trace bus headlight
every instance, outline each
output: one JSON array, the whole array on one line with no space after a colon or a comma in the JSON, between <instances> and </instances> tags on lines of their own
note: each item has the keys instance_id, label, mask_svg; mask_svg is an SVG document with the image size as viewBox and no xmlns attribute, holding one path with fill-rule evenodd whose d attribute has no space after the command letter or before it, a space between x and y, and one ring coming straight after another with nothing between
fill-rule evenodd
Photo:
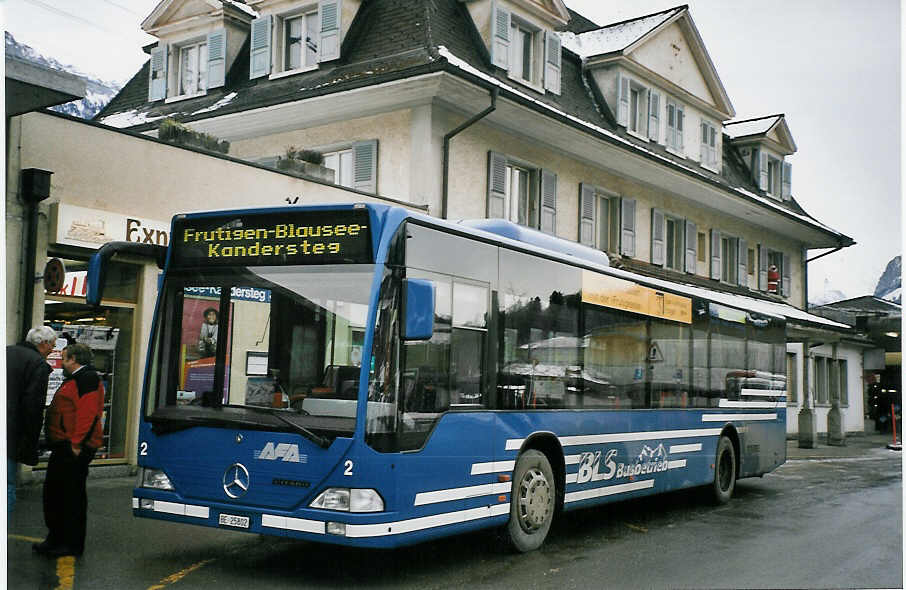
<instances>
[{"instance_id":1,"label":"bus headlight","mask_svg":"<svg viewBox=\"0 0 906 590\"><path fill-rule=\"evenodd\" d=\"M161 470L156 469L142 468L141 477L141 487L164 490L172 490L174 489L167 475Z\"/></svg>"},{"instance_id":2,"label":"bus headlight","mask_svg":"<svg viewBox=\"0 0 906 590\"><path fill-rule=\"evenodd\" d=\"M353 512L379 512L384 510L384 503L377 491L372 489L327 488L310 504L310 507L331 510Z\"/></svg>"}]
</instances>

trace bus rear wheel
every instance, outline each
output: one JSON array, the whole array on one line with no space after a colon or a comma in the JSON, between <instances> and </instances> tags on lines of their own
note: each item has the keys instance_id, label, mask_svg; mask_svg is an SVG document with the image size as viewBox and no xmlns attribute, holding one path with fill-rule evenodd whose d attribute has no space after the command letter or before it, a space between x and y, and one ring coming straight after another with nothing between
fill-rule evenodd
<instances>
[{"instance_id":1,"label":"bus rear wheel","mask_svg":"<svg viewBox=\"0 0 906 590\"><path fill-rule=\"evenodd\" d=\"M721 436L717 448L715 459L715 474L712 486L712 495L713 499L716 504L724 504L729 502L735 489L736 477L737 479L735 450L732 442L727 436Z\"/></svg>"},{"instance_id":2,"label":"bus rear wheel","mask_svg":"<svg viewBox=\"0 0 906 590\"><path fill-rule=\"evenodd\" d=\"M551 525L555 509L556 487L552 468L548 459L541 451L529 450L521 454L515 466L511 497L510 519L507 525L507 535L511 545L520 553L534 550L541 546L547 535Z\"/></svg>"}]
</instances>

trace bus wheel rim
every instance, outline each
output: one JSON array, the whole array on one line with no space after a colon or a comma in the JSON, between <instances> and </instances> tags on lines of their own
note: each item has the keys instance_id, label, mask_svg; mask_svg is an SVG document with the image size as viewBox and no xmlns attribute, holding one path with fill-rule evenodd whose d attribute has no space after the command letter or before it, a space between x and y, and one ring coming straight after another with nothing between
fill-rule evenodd
<instances>
[{"instance_id":1,"label":"bus wheel rim","mask_svg":"<svg viewBox=\"0 0 906 590\"><path fill-rule=\"evenodd\" d=\"M719 481L721 490L726 491L730 489L732 474L732 463L731 465L732 458L729 452L724 451L721 455L719 463Z\"/></svg>"},{"instance_id":2,"label":"bus wheel rim","mask_svg":"<svg viewBox=\"0 0 906 590\"><path fill-rule=\"evenodd\" d=\"M520 525L526 532L533 532L541 528L547 519L552 507L553 501L550 484L539 468L531 468L524 475L519 485L518 510Z\"/></svg>"}]
</instances>

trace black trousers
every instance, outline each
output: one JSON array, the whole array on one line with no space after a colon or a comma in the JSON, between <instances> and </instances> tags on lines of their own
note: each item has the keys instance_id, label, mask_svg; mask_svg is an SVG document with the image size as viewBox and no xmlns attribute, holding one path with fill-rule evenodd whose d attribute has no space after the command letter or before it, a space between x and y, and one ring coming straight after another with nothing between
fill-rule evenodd
<instances>
[{"instance_id":1,"label":"black trousers","mask_svg":"<svg viewBox=\"0 0 906 590\"><path fill-rule=\"evenodd\" d=\"M77 457L72 452L67 443L53 450L49 460L43 488L43 506L45 523L48 529L48 541L51 545L68 547L75 554L83 553L86 535L87 503L86 481L88 474L88 466L95 454L94 450L86 449Z\"/></svg>"}]
</instances>

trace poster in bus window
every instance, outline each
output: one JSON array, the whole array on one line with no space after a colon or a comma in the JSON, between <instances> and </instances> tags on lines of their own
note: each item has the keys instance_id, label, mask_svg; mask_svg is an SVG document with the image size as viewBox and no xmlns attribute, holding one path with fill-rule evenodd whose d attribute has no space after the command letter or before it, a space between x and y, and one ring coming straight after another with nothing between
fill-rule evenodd
<instances>
[{"instance_id":1,"label":"poster in bus window","mask_svg":"<svg viewBox=\"0 0 906 590\"><path fill-rule=\"evenodd\" d=\"M216 352L220 318L220 301L218 297L185 296L183 306L183 318L180 351L183 370L180 376L180 401L185 403L200 402L203 393L213 388L216 359ZM227 353L224 383L224 399L227 395L230 370L230 357ZM230 351L230 341L227 340L227 351Z\"/></svg>"}]
</instances>

